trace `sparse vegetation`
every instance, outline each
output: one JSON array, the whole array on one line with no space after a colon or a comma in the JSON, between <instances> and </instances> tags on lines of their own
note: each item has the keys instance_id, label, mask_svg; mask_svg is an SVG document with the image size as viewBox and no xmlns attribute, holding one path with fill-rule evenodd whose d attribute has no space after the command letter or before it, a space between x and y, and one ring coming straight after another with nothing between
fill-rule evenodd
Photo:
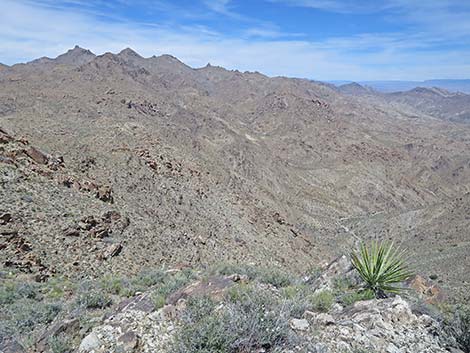
<instances>
[{"instance_id":1,"label":"sparse vegetation","mask_svg":"<svg viewBox=\"0 0 470 353\"><path fill-rule=\"evenodd\" d=\"M172 353L201 352L218 352L222 353L255 351L262 348L268 351L275 347L288 347L297 339L289 328L288 321L290 314L290 307L282 300L268 290L243 285L232 288L227 297L228 301L225 305L221 306L209 298L205 297L194 298L188 301L188 306L182 319L182 329L178 332L172 349Z\"/></svg>"},{"instance_id":2,"label":"sparse vegetation","mask_svg":"<svg viewBox=\"0 0 470 353\"><path fill-rule=\"evenodd\" d=\"M321 312L328 312L331 308L335 301L335 299L331 291L327 290L322 290L317 293L313 294L310 298L310 302L312 306L313 310Z\"/></svg>"},{"instance_id":3,"label":"sparse vegetation","mask_svg":"<svg viewBox=\"0 0 470 353\"><path fill-rule=\"evenodd\" d=\"M256 280L261 283L270 284L274 286L279 288L288 286L294 284L292 276L284 271L280 269L274 268L269 268L259 267L252 265L230 264L223 264L215 268L214 272L217 274L226 275L236 274L243 275L247 276L250 280Z\"/></svg>"},{"instance_id":4,"label":"sparse vegetation","mask_svg":"<svg viewBox=\"0 0 470 353\"><path fill-rule=\"evenodd\" d=\"M112 300L108 294L100 292L96 290L92 290L84 293L80 294L76 301L77 305L83 307L87 309L104 309L112 304Z\"/></svg>"},{"instance_id":5,"label":"sparse vegetation","mask_svg":"<svg viewBox=\"0 0 470 353\"><path fill-rule=\"evenodd\" d=\"M455 342L462 351L466 353L470 353L470 306L462 306L457 307L453 315L445 321L445 328L446 334L450 336L451 340Z\"/></svg>"},{"instance_id":6,"label":"sparse vegetation","mask_svg":"<svg viewBox=\"0 0 470 353\"><path fill-rule=\"evenodd\" d=\"M354 291L346 293L343 295L339 297L342 304L346 305L347 306L351 305L358 301L369 300L374 299L375 297L375 293L369 289L363 289L365 290Z\"/></svg>"},{"instance_id":7,"label":"sparse vegetation","mask_svg":"<svg viewBox=\"0 0 470 353\"><path fill-rule=\"evenodd\" d=\"M374 242L368 246L364 244L361 244L359 252L354 252L351 254L352 264L358 272L365 284L366 289L370 289L374 292L376 297L385 297L387 293L400 293L403 289L396 285L411 277L412 273L408 268L404 259L404 252L397 248L392 244Z\"/></svg>"},{"instance_id":8,"label":"sparse vegetation","mask_svg":"<svg viewBox=\"0 0 470 353\"><path fill-rule=\"evenodd\" d=\"M188 283L195 275L189 270L185 270L174 273L169 273L164 270L153 270L144 272L128 280L118 276L106 276L98 280L87 280L75 284L63 277L53 277L42 283L31 282L14 276L0 281L0 331L0 338L15 337L21 338L21 342L30 341L34 342L34 336L38 330L49 324L59 315L66 315L67 312L74 311L80 321L81 327L86 329L90 324L90 317L99 315L113 304L113 298L117 302L138 292L151 291L154 302L157 308L162 308L168 295ZM65 352L70 343L67 337L56 337L49 342L52 352Z\"/></svg>"},{"instance_id":9,"label":"sparse vegetation","mask_svg":"<svg viewBox=\"0 0 470 353\"><path fill-rule=\"evenodd\" d=\"M52 353L64 353L72 351L71 343L69 339L67 337L63 336L54 336L56 337L51 337L48 342L50 349Z\"/></svg>"}]
</instances>

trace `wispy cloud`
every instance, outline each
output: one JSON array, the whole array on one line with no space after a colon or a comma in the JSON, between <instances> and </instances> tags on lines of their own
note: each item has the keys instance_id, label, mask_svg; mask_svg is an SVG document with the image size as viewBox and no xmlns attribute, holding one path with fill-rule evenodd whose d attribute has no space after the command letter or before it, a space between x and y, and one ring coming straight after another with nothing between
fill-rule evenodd
<instances>
[{"instance_id":1,"label":"wispy cloud","mask_svg":"<svg viewBox=\"0 0 470 353\"><path fill-rule=\"evenodd\" d=\"M286 5L293 6L310 8L339 13L373 13L390 7L389 1L357 0L269 0L278 3L282 3Z\"/></svg>"},{"instance_id":2,"label":"wispy cloud","mask_svg":"<svg viewBox=\"0 0 470 353\"><path fill-rule=\"evenodd\" d=\"M98 54L108 51L116 52L125 47L132 47L144 56L168 53L176 56L193 67L203 66L208 62L232 69L260 71L270 75L296 76L318 79L345 79L362 80L385 79L425 79L439 77L460 78L470 75L470 46L462 45L440 50L440 46L451 40L462 44L466 41L460 37L469 30L466 22L452 26L458 34L449 35L438 29L428 30L433 20L455 21L467 12L465 8L456 14L448 8L420 17L411 10L404 11L405 6L423 6L393 0L396 11L403 18L413 24L415 30L404 32L382 33L365 33L314 40L303 34L284 31L280 26L263 21L244 23L237 33L228 34L204 23L181 23L158 21L150 22L136 21L104 11L105 7L88 5L80 6L79 0L57 2L52 0L29 1L25 0L0 0L0 61L9 64L33 59L44 55L55 57L77 44L90 49ZM216 6L212 0L213 11L232 12L237 9L224 0ZM161 9L168 5L172 10L175 5L163 1L152 3ZM434 3L433 8L441 8L437 1L429 0ZM114 6L127 6L123 0L121 5L114 1Z\"/></svg>"}]
</instances>

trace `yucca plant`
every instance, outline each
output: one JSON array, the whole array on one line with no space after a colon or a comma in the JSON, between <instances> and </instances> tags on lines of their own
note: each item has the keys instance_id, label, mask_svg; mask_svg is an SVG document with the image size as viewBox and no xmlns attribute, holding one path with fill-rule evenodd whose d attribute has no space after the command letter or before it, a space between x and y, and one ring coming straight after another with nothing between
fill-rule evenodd
<instances>
[{"instance_id":1,"label":"yucca plant","mask_svg":"<svg viewBox=\"0 0 470 353\"><path fill-rule=\"evenodd\" d=\"M352 265L358 272L361 278L364 280L366 288L372 290L377 298L381 298L386 297L386 293L390 293L399 294L403 289L398 284L410 278L413 274L406 265L405 256L405 252L394 246L393 243L385 243L373 242L368 246L362 243L358 252L352 252L351 257Z\"/></svg>"}]
</instances>

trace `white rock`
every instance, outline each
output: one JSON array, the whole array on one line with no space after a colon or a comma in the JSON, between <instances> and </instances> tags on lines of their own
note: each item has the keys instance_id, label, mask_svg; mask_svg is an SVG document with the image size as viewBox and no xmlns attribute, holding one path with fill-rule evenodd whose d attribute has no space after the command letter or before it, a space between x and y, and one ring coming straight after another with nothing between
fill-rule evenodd
<instances>
[{"instance_id":1,"label":"white rock","mask_svg":"<svg viewBox=\"0 0 470 353\"><path fill-rule=\"evenodd\" d=\"M84 338L80 344L79 348L79 352L90 352L98 348L101 344L101 342L97 335L93 332L92 332Z\"/></svg>"},{"instance_id":2,"label":"white rock","mask_svg":"<svg viewBox=\"0 0 470 353\"><path fill-rule=\"evenodd\" d=\"M332 315L324 313L319 313L315 318L315 322L320 325L328 325L336 323Z\"/></svg>"},{"instance_id":3,"label":"white rock","mask_svg":"<svg viewBox=\"0 0 470 353\"><path fill-rule=\"evenodd\" d=\"M309 324L307 320L305 319L291 319L290 321L290 325L292 329L300 331L305 331L309 328Z\"/></svg>"}]
</instances>

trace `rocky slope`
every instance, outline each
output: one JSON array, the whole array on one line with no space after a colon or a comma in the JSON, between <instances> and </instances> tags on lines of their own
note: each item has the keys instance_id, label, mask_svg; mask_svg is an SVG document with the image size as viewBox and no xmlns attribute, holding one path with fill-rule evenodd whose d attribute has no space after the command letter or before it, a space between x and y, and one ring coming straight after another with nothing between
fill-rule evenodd
<instances>
[{"instance_id":1,"label":"rocky slope","mask_svg":"<svg viewBox=\"0 0 470 353\"><path fill-rule=\"evenodd\" d=\"M61 273L75 278L100 276L105 273L138 273L141 269L165 264L205 266L221 261L250 262L282 266L297 272L348 251L360 238L392 239L409 247L418 271L424 275L437 274L443 285L463 294L469 286L468 219L470 175L470 128L434 118L409 105L345 95L325 84L280 77L270 78L258 73L231 71L218 67L190 68L172 56L143 58L130 49L98 56L78 47L54 59L43 58L27 64L18 64L0 71L0 125L2 129L0 156L2 234L0 256L3 266L18 269L46 278L49 273ZM31 146L46 157L36 158L27 153Z\"/></svg>"},{"instance_id":2,"label":"rocky slope","mask_svg":"<svg viewBox=\"0 0 470 353\"><path fill-rule=\"evenodd\" d=\"M424 114L432 117L449 121L456 123L468 123L470 120L470 95L462 92L451 92L441 88L433 87L417 87L407 91L403 91L387 93L382 93L356 83L352 83L339 86L335 89L342 93L358 97L365 97L372 102L388 105L389 104L400 107L404 111L411 110L412 114L420 115Z\"/></svg>"},{"instance_id":3,"label":"rocky slope","mask_svg":"<svg viewBox=\"0 0 470 353\"><path fill-rule=\"evenodd\" d=\"M398 296L386 299L359 300L351 303L345 299L354 289L356 278L346 257L341 257L326 266L320 275L307 276L300 280L293 277L287 280L273 273L269 276L256 278L241 274L203 276L170 294L161 308L156 307L150 291L136 296L122 302L114 309L81 340L78 352L106 352L115 351L138 352L187 352L214 351L218 346L220 351L293 352L407 352L412 353L460 351L446 334L441 320L424 313L416 306ZM223 328L219 331L206 323L211 317ZM244 330L235 325L246 326L249 330L243 334ZM233 345L225 347L224 341ZM322 298L331 298L331 303ZM264 333L271 328L273 333ZM220 347L216 340L222 340ZM231 337L232 331L237 337Z\"/></svg>"}]
</instances>

